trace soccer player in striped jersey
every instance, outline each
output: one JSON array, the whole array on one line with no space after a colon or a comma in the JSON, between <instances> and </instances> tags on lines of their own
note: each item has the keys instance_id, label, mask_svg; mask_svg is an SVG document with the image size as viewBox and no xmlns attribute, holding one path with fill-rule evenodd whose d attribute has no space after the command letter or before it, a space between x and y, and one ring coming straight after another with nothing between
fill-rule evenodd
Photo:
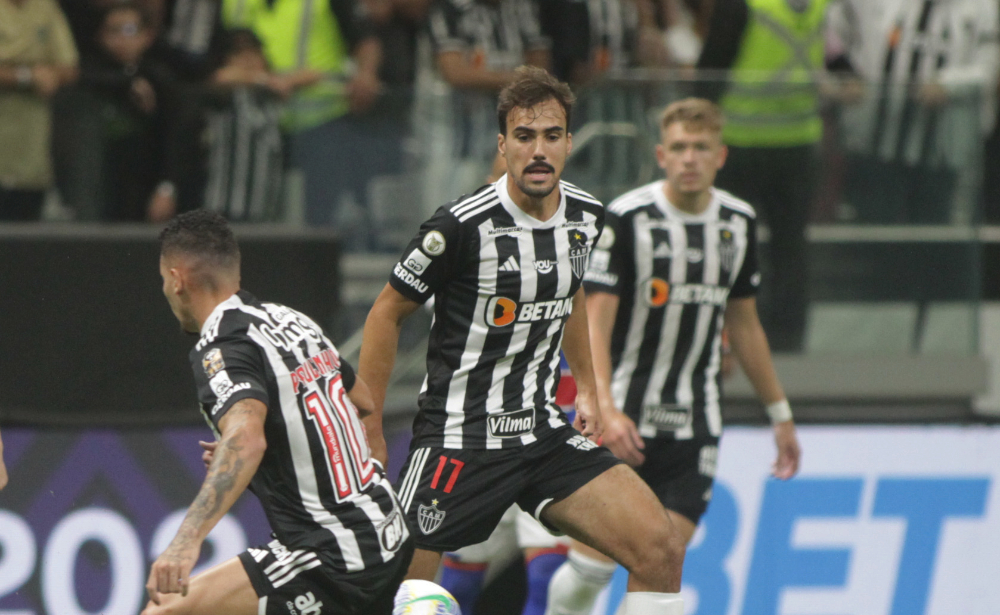
<instances>
[{"instance_id":1,"label":"soccer player in striped jersey","mask_svg":"<svg viewBox=\"0 0 1000 615\"><path fill-rule=\"evenodd\" d=\"M223 217L203 210L177 216L162 232L160 269L164 294L184 331L201 335L190 356L202 410L219 440L202 444L208 472L203 485L170 546L154 561L147 585L151 600L142 615L288 615L291 604L300 615L390 615L394 595L412 557L412 544L401 508L380 463L372 458L360 417L372 407L371 393L315 322L289 307L259 301L240 287L240 252ZM273 540L188 580L204 538L248 486L259 498L273 530Z\"/></svg>"},{"instance_id":2,"label":"soccer player in striped jersey","mask_svg":"<svg viewBox=\"0 0 1000 615\"><path fill-rule=\"evenodd\" d=\"M435 315L428 347L427 374L420 400L409 457L399 483L400 497L414 533L417 550L408 577L434 579L442 553L485 540L512 502L551 528L559 529L602 550L632 571L626 615L680 615L684 609L679 595L682 540L654 495L632 470L586 438L602 432L592 368L582 279L589 254L603 227L604 207L590 195L559 179L572 144L568 128L573 93L542 69L523 67L500 95L498 149L506 161L507 173L496 182L439 209L419 230L372 308L365 325L359 372L371 386L377 412L366 422L369 435L381 441L379 418L394 360L402 321L433 295ZM577 381L577 433L555 402L560 346Z\"/></svg>"},{"instance_id":3,"label":"soccer player in striped jersey","mask_svg":"<svg viewBox=\"0 0 1000 615\"><path fill-rule=\"evenodd\" d=\"M715 176L726 160L726 149L721 140L722 114L716 105L704 99L688 99L668 105L661 118L657 159L667 178L624 194L609 206L606 229L593 253L585 281L597 391L605 412L604 443L620 458L637 469L667 509L674 526L689 541L710 499L722 426L720 406L722 329L726 325L731 347L772 419L778 454L773 475L788 480L798 471L800 452L791 411L773 367L767 339L756 312L755 297L760 278L757 268L756 216L752 207L729 193L713 188ZM611 576L615 563L586 545L574 544L567 562L554 574L549 593L549 615L588 615L596 595Z\"/></svg>"}]
</instances>

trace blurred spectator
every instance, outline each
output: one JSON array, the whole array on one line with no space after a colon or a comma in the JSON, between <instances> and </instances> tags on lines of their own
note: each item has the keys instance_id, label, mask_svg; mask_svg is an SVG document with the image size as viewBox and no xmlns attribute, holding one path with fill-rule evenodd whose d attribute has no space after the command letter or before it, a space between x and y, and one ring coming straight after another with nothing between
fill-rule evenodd
<instances>
[{"instance_id":1,"label":"blurred spectator","mask_svg":"<svg viewBox=\"0 0 1000 615\"><path fill-rule=\"evenodd\" d=\"M272 69L279 74L294 73L309 77L308 82L301 82L287 104L284 125L290 133L291 164L304 173L306 220L311 225L332 224L342 193L350 187L353 170L353 152L363 138L346 119L348 113L361 113L370 109L381 89L378 73L381 57L381 45L353 0L223 0L223 20L227 27L245 27L253 30L263 42L265 55Z\"/></svg>"},{"instance_id":2,"label":"blurred spectator","mask_svg":"<svg viewBox=\"0 0 1000 615\"><path fill-rule=\"evenodd\" d=\"M283 165L282 133L280 127L280 99L289 97L295 86L295 74L276 75L269 70L260 41L251 30L237 29L224 34L223 64L213 73L206 97L208 105L206 135L208 150L208 174L204 202L204 208L220 213L232 221L274 221L278 219L282 185Z\"/></svg>"},{"instance_id":3,"label":"blurred spectator","mask_svg":"<svg viewBox=\"0 0 1000 615\"><path fill-rule=\"evenodd\" d=\"M219 40L222 35L221 10L221 0L166 0L163 10L163 23L162 34L157 38L151 51L151 55L169 65L177 76L186 81L197 81L207 78L213 70L213 53L220 44Z\"/></svg>"},{"instance_id":4,"label":"blurred spectator","mask_svg":"<svg viewBox=\"0 0 1000 615\"><path fill-rule=\"evenodd\" d=\"M46 189L52 184L52 166L50 154L50 97L61 87L77 77L77 54L69 27L55 0L0 0L0 121L0 220L37 220L40 216Z\"/></svg>"},{"instance_id":5,"label":"blurred spectator","mask_svg":"<svg viewBox=\"0 0 1000 615\"><path fill-rule=\"evenodd\" d=\"M838 26L849 33L842 36L852 64L870 85L861 104L844 111L842 129L848 151L852 153L848 168L845 199L852 205L853 213L859 220L886 223L940 223L971 219L980 172L972 163L981 157L983 140L991 133L996 117L995 96L1000 55L998 43L998 4L996 0L849 0L840 7Z\"/></svg>"},{"instance_id":6,"label":"blurred spectator","mask_svg":"<svg viewBox=\"0 0 1000 615\"><path fill-rule=\"evenodd\" d=\"M444 80L455 89L455 106L454 123L461 127L456 137L456 157L493 160L497 150L496 95L514 76L514 70L518 65L527 64L548 68L550 61L550 40L542 34L537 7L532 0L434 0L429 19L437 65Z\"/></svg>"},{"instance_id":7,"label":"blurred spectator","mask_svg":"<svg viewBox=\"0 0 1000 615\"><path fill-rule=\"evenodd\" d=\"M768 280L760 301L761 319L773 348L780 351L795 351L801 348L807 309L807 246L805 230L816 179L816 149L822 135L820 111L819 78L824 68L824 22L828 0L716 0L708 36L697 66L700 70L728 70L728 80L701 83L700 95L719 100L727 118L722 137L729 147L729 157L718 177L718 185L753 203L770 230L770 241L763 253L762 269Z\"/></svg>"},{"instance_id":8,"label":"blurred spectator","mask_svg":"<svg viewBox=\"0 0 1000 615\"><path fill-rule=\"evenodd\" d=\"M146 54L155 37L148 14L136 4L122 3L107 9L98 36L100 53L82 62L79 88L68 104L76 107L76 126L66 128L75 132L67 137L74 142L74 152L69 158L97 160L100 166L97 173L80 171L67 181L67 193L76 196L90 193L95 202L85 205L70 199L68 204L85 210L96 209L101 219L116 221L163 221L173 216L177 209L175 174L171 168L177 159L190 154L178 151L183 135L169 129L176 118L178 105L174 77L166 67L147 58Z\"/></svg>"}]
</instances>

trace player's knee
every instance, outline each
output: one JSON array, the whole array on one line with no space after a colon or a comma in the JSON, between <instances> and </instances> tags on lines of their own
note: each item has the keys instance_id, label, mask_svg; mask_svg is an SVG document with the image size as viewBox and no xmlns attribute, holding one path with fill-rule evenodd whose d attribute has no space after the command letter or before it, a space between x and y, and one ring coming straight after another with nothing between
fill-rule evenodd
<instances>
[{"instance_id":1,"label":"player's knee","mask_svg":"<svg viewBox=\"0 0 1000 615\"><path fill-rule=\"evenodd\" d=\"M641 549L635 555L635 559L630 567L630 572L644 582L654 586L663 586L665 591L672 588L674 584L679 584L680 576L686 549L683 537L668 524L657 527L646 535L642 543Z\"/></svg>"}]
</instances>

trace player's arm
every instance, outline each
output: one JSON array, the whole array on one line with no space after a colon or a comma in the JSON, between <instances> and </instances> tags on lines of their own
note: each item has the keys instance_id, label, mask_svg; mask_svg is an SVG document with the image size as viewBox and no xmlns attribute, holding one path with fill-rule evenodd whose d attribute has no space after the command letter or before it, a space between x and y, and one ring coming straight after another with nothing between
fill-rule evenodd
<instances>
[{"instance_id":1,"label":"player's arm","mask_svg":"<svg viewBox=\"0 0 1000 615\"><path fill-rule=\"evenodd\" d=\"M8 481L8 476L5 464L3 458L3 446L2 437L0 437L0 490L2 490L6 485Z\"/></svg>"},{"instance_id":2,"label":"player's arm","mask_svg":"<svg viewBox=\"0 0 1000 615\"><path fill-rule=\"evenodd\" d=\"M399 336L403 321L421 305L406 297L387 284L376 300L366 320L358 366L358 380L367 384L370 398L370 413L363 417L363 421L374 457L384 465L387 463L387 449L382 430L382 414L388 386L397 353Z\"/></svg>"},{"instance_id":3,"label":"player's arm","mask_svg":"<svg viewBox=\"0 0 1000 615\"><path fill-rule=\"evenodd\" d=\"M187 594L190 573L199 556L202 542L221 517L226 514L246 488L261 462L266 448L264 429L267 407L258 399L247 398L237 401L218 422L221 436L214 449L205 480L172 542L153 564L146 586L151 600L160 605L160 593L176 593Z\"/></svg>"},{"instance_id":4,"label":"player's arm","mask_svg":"<svg viewBox=\"0 0 1000 615\"><path fill-rule=\"evenodd\" d=\"M725 320L729 333L732 350L760 399L768 408L773 417L772 408L787 408L786 397L776 374L766 336L758 317L755 297L731 298L727 303ZM779 454L774 469L774 476L783 479L791 478L798 470L801 453L796 435L795 426L788 409L789 419L772 421Z\"/></svg>"},{"instance_id":5,"label":"player's arm","mask_svg":"<svg viewBox=\"0 0 1000 615\"><path fill-rule=\"evenodd\" d=\"M595 439L600 438L603 432L603 426L594 375L588 328L587 303L582 286L573 297L572 311L566 322L562 344L563 351L577 386L576 409L576 426L584 435Z\"/></svg>"},{"instance_id":6,"label":"player's arm","mask_svg":"<svg viewBox=\"0 0 1000 615\"><path fill-rule=\"evenodd\" d=\"M611 346L612 333L620 302L618 295L600 291L592 291L587 294L587 306L593 366L598 398L603 411L602 418L604 422L603 443L618 457L634 467L641 466L645 459L641 451L645 445L633 421L615 406L611 390L612 377Z\"/></svg>"}]
</instances>

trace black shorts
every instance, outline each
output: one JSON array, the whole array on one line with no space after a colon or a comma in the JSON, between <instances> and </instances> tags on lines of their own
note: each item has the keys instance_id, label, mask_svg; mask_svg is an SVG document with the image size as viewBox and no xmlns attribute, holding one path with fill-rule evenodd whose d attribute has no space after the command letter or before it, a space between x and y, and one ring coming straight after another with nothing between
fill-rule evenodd
<instances>
[{"instance_id":1,"label":"black shorts","mask_svg":"<svg viewBox=\"0 0 1000 615\"><path fill-rule=\"evenodd\" d=\"M251 548L238 555L260 600L259 615L391 615L395 594L407 571L413 554L413 542L409 538L388 562L354 573L339 572L324 562L321 553L303 549L290 552L275 537L269 544Z\"/></svg>"},{"instance_id":2,"label":"black shorts","mask_svg":"<svg viewBox=\"0 0 1000 615\"><path fill-rule=\"evenodd\" d=\"M719 437L707 436L688 440L675 440L671 438L645 438L645 462L636 472L651 488L665 508L681 514L696 524L705 512L710 501L717 462Z\"/></svg>"},{"instance_id":3,"label":"black shorts","mask_svg":"<svg viewBox=\"0 0 1000 615\"><path fill-rule=\"evenodd\" d=\"M537 441L522 447L496 450L473 450L412 446L396 487L417 548L438 552L451 551L486 540L510 505L515 503L552 530L540 516L547 504L565 498L602 473L621 462L605 448L597 446L571 427L565 426Z\"/></svg>"}]
</instances>

